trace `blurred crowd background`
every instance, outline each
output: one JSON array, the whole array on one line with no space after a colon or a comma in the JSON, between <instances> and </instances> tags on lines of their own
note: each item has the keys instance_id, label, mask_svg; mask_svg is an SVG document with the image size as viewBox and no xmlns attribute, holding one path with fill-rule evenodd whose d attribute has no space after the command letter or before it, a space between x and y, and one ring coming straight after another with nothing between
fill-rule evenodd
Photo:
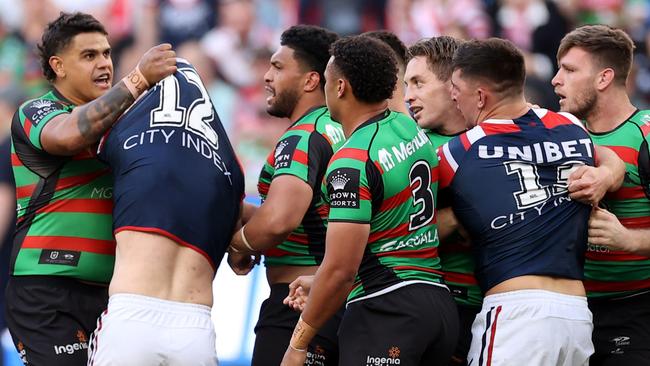
<instances>
[{"instance_id":1,"label":"blurred crowd background","mask_svg":"<svg viewBox=\"0 0 650 366\"><path fill-rule=\"evenodd\" d=\"M235 145L247 174L247 193L256 194L256 178L267 154L287 125L288 121L270 117L265 111L264 75L272 52L277 47L282 30L293 24L302 23L321 25L344 35L379 29L387 29L397 34L407 46L424 37L450 35L462 38L483 38L494 36L510 39L525 52L528 72L527 98L533 102L556 111L558 105L550 81L556 70L555 54L560 40L568 30L585 23L605 23L625 29L636 42L635 66L628 85L635 104L640 108L648 108L650 104L650 0L211 0L0 0L0 137L8 133L11 118L19 103L28 98L40 95L48 86L42 75L36 49L45 25L58 16L60 11L81 11L93 14L107 27L112 48L116 82L136 64L140 56L151 46L163 42L171 42L179 55L193 63L202 76L222 121Z\"/></svg>"}]
</instances>

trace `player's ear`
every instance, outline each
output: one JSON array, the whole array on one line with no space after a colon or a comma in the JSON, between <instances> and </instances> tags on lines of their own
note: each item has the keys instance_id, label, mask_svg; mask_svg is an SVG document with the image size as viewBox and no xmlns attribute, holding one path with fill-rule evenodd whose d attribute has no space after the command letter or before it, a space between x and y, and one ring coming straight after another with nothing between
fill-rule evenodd
<instances>
[{"instance_id":1,"label":"player's ear","mask_svg":"<svg viewBox=\"0 0 650 366\"><path fill-rule=\"evenodd\" d=\"M481 88L477 88L476 94L477 96L477 106L480 110L481 109L485 107L486 99L487 96L485 92L486 91Z\"/></svg>"},{"instance_id":2,"label":"player's ear","mask_svg":"<svg viewBox=\"0 0 650 366\"><path fill-rule=\"evenodd\" d=\"M50 66L58 78L64 78L66 75L65 70L63 64L63 60L58 56L55 55L50 57L48 61Z\"/></svg>"},{"instance_id":3,"label":"player's ear","mask_svg":"<svg viewBox=\"0 0 650 366\"><path fill-rule=\"evenodd\" d=\"M318 72L313 71L308 73L307 73L306 77L304 81L304 85L303 88L305 92L312 92L319 89L320 87L320 76Z\"/></svg>"},{"instance_id":4,"label":"player's ear","mask_svg":"<svg viewBox=\"0 0 650 366\"><path fill-rule=\"evenodd\" d=\"M342 98L348 90L350 87L350 85L347 80L340 78L336 79L337 85L337 96L338 98Z\"/></svg>"},{"instance_id":5,"label":"player's ear","mask_svg":"<svg viewBox=\"0 0 650 366\"><path fill-rule=\"evenodd\" d=\"M604 90L605 89L614 81L615 75L615 71L611 68L606 68L602 70L597 74L596 83L596 88L600 91Z\"/></svg>"}]
</instances>

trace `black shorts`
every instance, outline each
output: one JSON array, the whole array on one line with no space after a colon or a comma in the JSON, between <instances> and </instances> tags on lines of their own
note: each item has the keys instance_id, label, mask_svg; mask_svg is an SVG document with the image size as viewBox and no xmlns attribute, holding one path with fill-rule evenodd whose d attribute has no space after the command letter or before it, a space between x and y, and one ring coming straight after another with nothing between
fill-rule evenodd
<instances>
[{"instance_id":1,"label":"black shorts","mask_svg":"<svg viewBox=\"0 0 650 366\"><path fill-rule=\"evenodd\" d=\"M438 286L423 284L411 284L383 295L354 302L348 305L341 324L339 334L339 344L340 352L339 365L389 365L398 364L402 366L448 366L457 341L458 335L458 316L455 304L448 290Z\"/></svg>"},{"instance_id":2,"label":"black shorts","mask_svg":"<svg viewBox=\"0 0 650 366\"><path fill-rule=\"evenodd\" d=\"M470 348L472 337L471 328L477 314L481 311L481 307L457 304L457 308L459 316L459 333L458 342L450 365L455 366L467 366L467 357Z\"/></svg>"},{"instance_id":3,"label":"black shorts","mask_svg":"<svg viewBox=\"0 0 650 366\"><path fill-rule=\"evenodd\" d=\"M86 366L87 362L89 336L95 329L97 319L108 303L108 288L86 284L68 278L51 276L16 276L10 278L6 291L6 316L7 324L17 350L24 363L33 366Z\"/></svg>"},{"instance_id":4,"label":"black shorts","mask_svg":"<svg viewBox=\"0 0 650 366\"><path fill-rule=\"evenodd\" d=\"M301 314L283 304L283 300L289 293L288 283L271 285L270 297L261 304L259 319L255 328L256 337L251 366L275 366L279 365L289 344L294 328ZM337 333L344 309L342 308L320 329L317 335L308 346L308 355L306 364L321 366L338 365L338 344Z\"/></svg>"},{"instance_id":5,"label":"black shorts","mask_svg":"<svg viewBox=\"0 0 650 366\"><path fill-rule=\"evenodd\" d=\"M628 365L643 366L650 365L650 292L621 299L589 299L589 307L593 315L594 329L592 337L596 353L590 359L590 366L619 366Z\"/></svg>"}]
</instances>

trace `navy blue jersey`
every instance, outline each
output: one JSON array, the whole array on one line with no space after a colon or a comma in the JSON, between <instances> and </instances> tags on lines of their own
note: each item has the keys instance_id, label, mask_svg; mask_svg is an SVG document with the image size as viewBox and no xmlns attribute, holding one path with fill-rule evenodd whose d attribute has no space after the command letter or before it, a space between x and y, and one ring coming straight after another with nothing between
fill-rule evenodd
<instances>
[{"instance_id":1,"label":"navy blue jersey","mask_svg":"<svg viewBox=\"0 0 650 366\"><path fill-rule=\"evenodd\" d=\"M194 68L179 58L177 72L161 81L138 100L121 118L99 145L99 158L111 166L114 179L114 201L113 218L115 231L128 230L152 232L167 236L178 243L193 248L205 256L216 270L230 241L238 216L244 188L243 174L232 147L203 84Z\"/></svg>"},{"instance_id":2,"label":"navy blue jersey","mask_svg":"<svg viewBox=\"0 0 650 366\"><path fill-rule=\"evenodd\" d=\"M483 292L506 280L523 275L543 275L582 280L590 206L572 200L568 197L567 182L569 175L581 165L594 165L594 147L585 129L576 118L568 114L536 109L515 120L488 120L440 147L440 188L449 187L453 197L453 208L456 216L471 236L476 262L476 275Z\"/></svg>"}]
</instances>

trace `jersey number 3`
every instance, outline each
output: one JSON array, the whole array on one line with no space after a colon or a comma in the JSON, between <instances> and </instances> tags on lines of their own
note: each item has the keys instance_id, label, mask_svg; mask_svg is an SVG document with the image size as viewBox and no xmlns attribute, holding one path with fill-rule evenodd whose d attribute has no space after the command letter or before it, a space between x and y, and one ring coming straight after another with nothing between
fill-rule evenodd
<instances>
[{"instance_id":1,"label":"jersey number 3","mask_svg":"<svg viewBox=\"0 0 650 366\"><path fill-rule=\"evenodd\" d=\"M409 173L410 184L414 207L419 208L416 212L410 215L409 226L410 231L416 230L430 223L434 217L435 209L435 203L434 194L431 188L431 169L428 163L422 159L413 164Z\"/></svg>"},{"instance_id":2,"label":"jersey number 3","mask_svg":"<svg viewBox=\"0 0 650 366\"><path fill-rule=\"evenodd\" d=\"M215 118L211 100L196 71L190 68L182 68L178 70L180 74L184 76L188 83L198 89L201 96L192 100L190 106L182 105L179 93L179 82L176 77L172 76L166 78L161 81L160 102L159 106L151 111L151 127L160 127L165 126L182 127L191 132L202 137L211 145L218 150L218 135L209 123Z\"/></svg>"}]
</instances>

